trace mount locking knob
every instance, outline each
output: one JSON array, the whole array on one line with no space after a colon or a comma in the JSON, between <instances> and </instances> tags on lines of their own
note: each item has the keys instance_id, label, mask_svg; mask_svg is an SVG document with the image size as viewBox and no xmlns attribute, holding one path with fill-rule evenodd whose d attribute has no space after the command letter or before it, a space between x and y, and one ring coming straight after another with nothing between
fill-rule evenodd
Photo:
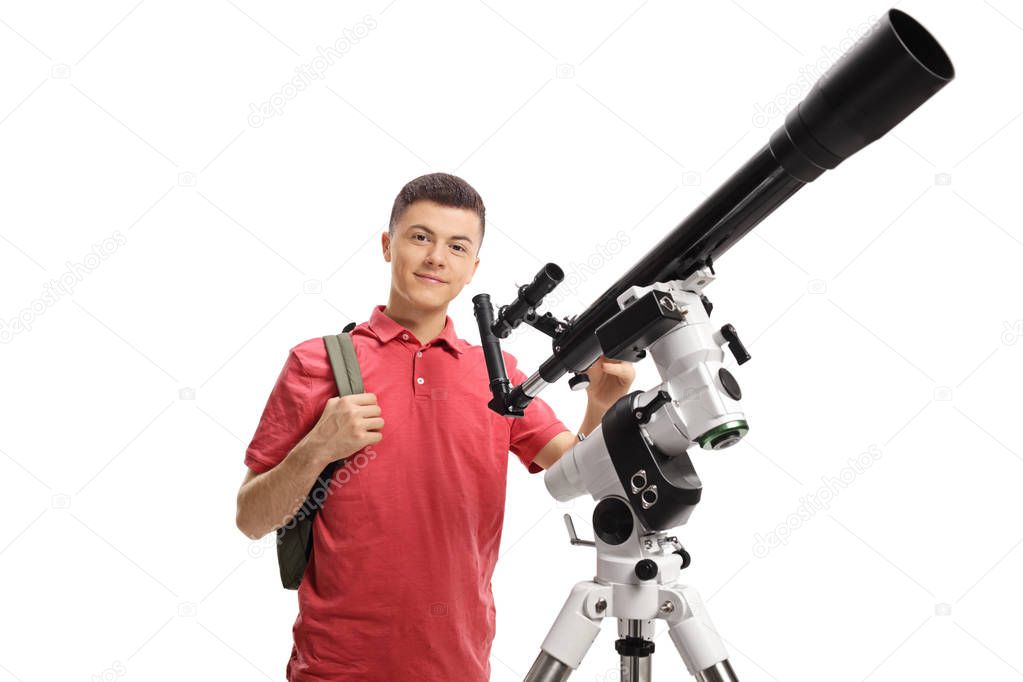
<instances>
[{"instance_id":1,"label":"mount locking knob","mask_svg":"<svg viewBox=\"0 0 1023 682\"><path fill-rule=\"evenodd\" d=\"M656 577L658 573L658 566L652 559L641 559L636 565L634 570L637 577L641 580L650 580Z\"/></svg>"},{"instance_id":2,"label":"mount locking knob","mask_svg":"<svg viewBox=\"0 0 1023 682\"><path fill-rule=\"evenodd\" d=\"M740 340L736 330L733 325L729 323L723 326L720 331L722 336L728 343L728 347L736 361L740 366L751 359L750 354Z\"/></svg>"}]
</instances>

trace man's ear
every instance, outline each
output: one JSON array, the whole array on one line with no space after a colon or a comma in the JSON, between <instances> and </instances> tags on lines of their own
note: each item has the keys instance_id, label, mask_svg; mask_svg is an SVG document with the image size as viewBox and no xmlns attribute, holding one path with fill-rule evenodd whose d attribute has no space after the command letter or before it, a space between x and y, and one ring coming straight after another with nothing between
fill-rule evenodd
<instances>
[{"instance_id":1,"label":"man's ear","mask_svg":"<svg viewBox=\"0 0 1023 682\"><path fill-rule=\"evenodd\" d=\"M477 257L475 261L473 269L469 279L467 283L471 282L479 265L480 261L481 260Z\"/></svg>"},{"instance_id":2,"label":"man's ear","mask_svg":"<svg viewBox=\"0 0 1023 682\"><path fill-rule=\"evenodd\" d=\"M381 237L382 252L385 261L389 263L391 260L391 238L389 232L384 232Z\"/></svg>"}]
</instances>

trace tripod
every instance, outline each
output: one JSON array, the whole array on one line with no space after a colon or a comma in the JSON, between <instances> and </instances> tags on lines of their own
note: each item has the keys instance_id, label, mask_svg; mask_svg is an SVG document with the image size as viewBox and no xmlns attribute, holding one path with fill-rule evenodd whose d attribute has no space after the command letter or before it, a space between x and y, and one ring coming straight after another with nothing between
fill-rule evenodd
<instances>
[{"instance_id":1,"label":"tripod","mask_svg":"<svg viewBox=\"0 0 1023 682\"><path fill-rule=\"evenodd\" d=\"M617 618L619 638L614 645L621 658L621 682L649 682L651 678L651 658L655 648L652 639L655 618L668 623L670 636L690 673L700 682L737 682L723 645L697 592L677 582L680 570L689 565L689 556L677 539L662 533L641 537L635 524L626 541L612 546L600 539L607 529L603 526L593 542L577 538L570 515L564 517L572 544L595 546L597 551L597 574L594 580L576 583L542 646L542 650L526 677L526 682L562 682L577 668L599 632L602 618ZM617 500L602 513L615 514L624 502Z\"/></svg>"}]
</instances>

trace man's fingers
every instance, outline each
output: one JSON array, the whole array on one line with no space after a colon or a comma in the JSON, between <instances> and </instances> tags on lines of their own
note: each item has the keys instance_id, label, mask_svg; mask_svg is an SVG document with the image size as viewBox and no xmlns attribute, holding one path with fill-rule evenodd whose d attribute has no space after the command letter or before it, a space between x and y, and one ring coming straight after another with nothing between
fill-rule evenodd
<instances>
[{"instance_id":1,"label":"man's fingers","mask_svg":"<svg viewBox=\"0 0 1023 682\"><path fill-rule=\"evenodd\" d=\"M379 417L381 414L381 408L375 404L360 406L358 412L359 416L364 417Z\"/></svg>"},{"instance_id":2,"label":"man's fingers","mask_svg":"<svg viewBox=\"0 0 1023 682\"><path fill-rule=\"evenodd\" d=\"M371 418L368 418L363 421L363 427L368 430L372 431L382 429L385 423L383 419L379 417L375 417Z\"/></svg>"},{"instance_id":3,"label":"man's fingers","mask_svg":"<svg viewBox=\"0 0 1023 682\"><path fill-rule=\"evenodd\" d=\"M376 405L377 403L376 395L373 393L362 393L358 394L353 394L350 399L358 405Z\"/></svg>"}]
</instances>

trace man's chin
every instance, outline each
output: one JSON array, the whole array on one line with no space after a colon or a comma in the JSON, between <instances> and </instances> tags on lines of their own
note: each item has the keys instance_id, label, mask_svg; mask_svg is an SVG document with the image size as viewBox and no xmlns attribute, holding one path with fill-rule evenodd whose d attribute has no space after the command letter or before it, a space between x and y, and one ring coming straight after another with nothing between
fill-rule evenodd
<instances>
[{"instance_id":1,"label":"man's chin","mask_svg":"<svg viewBox=\"0 0 1023 682\"><path fill-rule=\"evenodd\" d=\"M446 307L452 298L450 289L446 286L441 287L437 287L436 290L423 290L421 286L417 291L413 292L412 297L414 303L418 306L424 309L436 309Z\"/></svg>"}]
</instances>

